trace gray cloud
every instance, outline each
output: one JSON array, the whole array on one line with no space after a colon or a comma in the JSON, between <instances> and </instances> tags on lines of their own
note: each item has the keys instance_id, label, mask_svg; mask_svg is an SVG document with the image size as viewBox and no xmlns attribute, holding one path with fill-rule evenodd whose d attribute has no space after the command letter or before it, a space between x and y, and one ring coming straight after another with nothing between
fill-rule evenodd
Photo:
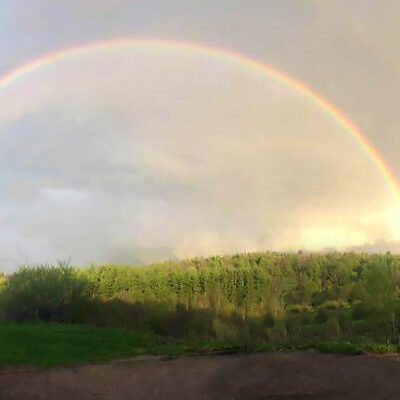
<instances>
[{"instance_id":1,"label":"gray cloud","mask_svg":"<svg viewBox=\"0 0 400 400\"><path fill-rule=\"evenodd\" d=\"M398 207L378 171L349 134L328 115L298 93L263 76L222 60L168 49L129 49L98 53L64 61L28 75L0 93L0 178L1 202L0 263L7 269L20 262L49 261L70 256L78 263L103 262L142 262L177 256L260 249L284 249L365 246L369 247L398 239ZM6 2L0 15L0 49L6 56L0 63L0 71L12 68L13 64L59 48L97 39L121 36L172 37L227 47L277 65L308 83L344 109L362 127L397 172L398 116L395 107L399 83L394 50L397 45L388 32L398 32L391 18L384 34L379 29L395 4L387 3L375 21L372 17L375 9L373 2L363 2L362 16L358 13L359 3L300 2L296 1L212 2L185 2L137 1L54 2L39 0L35 8L22 1Z\"/></svg>"}]
</instances>

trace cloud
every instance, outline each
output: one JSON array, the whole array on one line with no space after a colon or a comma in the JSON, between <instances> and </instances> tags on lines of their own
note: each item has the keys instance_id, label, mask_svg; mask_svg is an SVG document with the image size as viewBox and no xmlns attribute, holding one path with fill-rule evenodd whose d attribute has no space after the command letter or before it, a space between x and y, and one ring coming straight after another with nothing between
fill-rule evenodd
<instances>
[{"instance_id":1,"label":"cloud","mask_svg":"<svg viewBox=\"0 0 400 400\"><path fill-rule=\"evenodd\" d=\"M227 61L176 49L132 48L99 52L65 60L27 75L0 93L0 189L3 194L1 222L5 233L0 238L0 246L10 249L0 259L1 265L14 265L24 258L37 262L72 257L74 263L109 262L134 263L170 257L237 251L358 246L369 245L380 240L392 241L399 237L395 222L399 220L395 201L378 170L349 134L329 115L304 96L266 76Z\"/></svg>"}]
</instances>

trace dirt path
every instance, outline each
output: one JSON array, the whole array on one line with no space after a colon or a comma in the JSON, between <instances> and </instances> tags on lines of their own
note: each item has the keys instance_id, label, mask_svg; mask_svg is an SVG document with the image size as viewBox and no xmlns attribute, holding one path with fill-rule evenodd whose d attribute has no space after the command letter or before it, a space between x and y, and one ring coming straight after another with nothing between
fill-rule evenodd
<instances>
[{"instance_id":1,"label":"dirt path","mask_svg":"<svg viewBox=\"0 0 400 400\"><path fill-rule=\"evenodd\" d=\"M10 400L18 399L55 400L98 400L102 399L124 400L131 399L180 400L215 399L260 400L341 399L363 400L374 399L400 399L400 361L392 357L343 356L307 352L303 353L286 353L196 357L180 357L170 360L166 360L159 357L143 357L138 359L121 361L101 365L54 369L47 371L25 372L9 371L0 373L0 400Z\"/></svg>"}]
</instances>

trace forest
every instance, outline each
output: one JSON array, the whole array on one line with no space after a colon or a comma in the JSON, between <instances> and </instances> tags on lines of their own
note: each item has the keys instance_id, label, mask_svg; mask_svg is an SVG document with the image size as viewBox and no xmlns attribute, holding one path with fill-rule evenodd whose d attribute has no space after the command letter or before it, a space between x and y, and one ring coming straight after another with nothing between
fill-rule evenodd
<instances>
[{"instance_id":1,"label":"forest","mask_svg":"<svg viewBox=\"0 0 400 400\"><path fill-rule=\"evenodd\" d=\"M38 320L62 323L146 331L170 340L184 340L193 343L218 340L228 346L243 348L301 348L331 342L359 349L371 349L380 352L393 352L398 350L400 333L400 256L391 254L341 253L283 253L268 252L228 255L166 262L137 267L105 265L101 266L71 267L66 264L34 266L21 266L14 274L0 277L0 320L22 322Z\"/></svg>"}]
</instances>

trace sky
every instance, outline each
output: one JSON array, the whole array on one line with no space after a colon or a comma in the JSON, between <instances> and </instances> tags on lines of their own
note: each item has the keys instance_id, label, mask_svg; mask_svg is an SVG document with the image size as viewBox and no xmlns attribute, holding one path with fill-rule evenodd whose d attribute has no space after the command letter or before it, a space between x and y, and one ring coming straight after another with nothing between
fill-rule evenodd
<instances>
[{"instance_id":1,"label":"sky","mask_svg":"<svg viewBox=\"0 0 400 400\"><path fill-rule=\"evenodd\" d=\"M349 1L297 0L130 1L122 0L0 0L0 78L22 65L59 50L107 40L124 39L161 39L171 43L105 47L61 60L25 74L0 91L0 270L11 271L21 264L50 263L71 258L73 264L108 263L138 264L181 257L261 250L339 250L400 251L400 204L370 156L340 123L305 94L239 62L191 48L173 45L174 41L198 44L231 52L270 65L316 91L356 124L390 167L396 180L400 182L399 127L400 59L398 16L400 5L397 1L357 0Z\"/></svg>"}]
</instances>

